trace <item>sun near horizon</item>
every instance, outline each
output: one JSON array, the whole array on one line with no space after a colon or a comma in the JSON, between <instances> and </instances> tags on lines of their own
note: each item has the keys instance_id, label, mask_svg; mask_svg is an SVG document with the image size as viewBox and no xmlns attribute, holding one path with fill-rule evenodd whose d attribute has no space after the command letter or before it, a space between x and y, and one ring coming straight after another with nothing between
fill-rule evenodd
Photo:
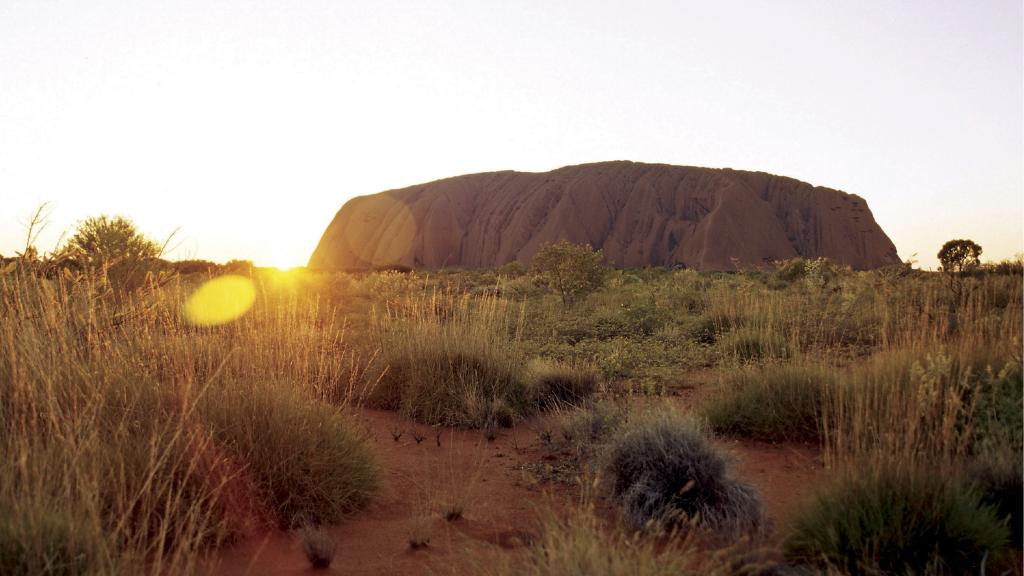
<instances>
[{"instance_id":1,"label":"sun near horizon","mask_svg":"<svg viewBox=\"0 0 1024 576\"><path fill-rule=\"evenodd\" d=\"M41 249L50 247L79 220L100 214L125 214L154 239L179 229L172 258L244 259L285 269L305 263L333 216L350 198L458 175L496 170L545 171L567 165L617 159L763 171L861 195L902 256L934 269L937 249L949 238L972 238L985 248L985 257L996 261L1024 251L1024 75L1021 3L1005 0L978 6L959 2L851 4L826 8L818 2L693 4L676 2L527 4L400 3L376 7L320 1L252 8L241 2L152 5L123 1L89 4L14 2L0 8L0 247L6 257L23 246L22 220L41 202L52 202L51 224L40 238Z\"/></svg>"},{"instance_id":2,"label":"sun near horizon","mask_svg":"<svg viewBox=\"0 0 1024 576\"><path fill-rule=\"evenodd\" d=\"M882 0L418 1L0 0L0 575L284 575L309 574L516 576L723 574L1020 574L1024 550L1024 259L1024 188L1024 4L1019 0Z\"/></svg>"}]
</instances>

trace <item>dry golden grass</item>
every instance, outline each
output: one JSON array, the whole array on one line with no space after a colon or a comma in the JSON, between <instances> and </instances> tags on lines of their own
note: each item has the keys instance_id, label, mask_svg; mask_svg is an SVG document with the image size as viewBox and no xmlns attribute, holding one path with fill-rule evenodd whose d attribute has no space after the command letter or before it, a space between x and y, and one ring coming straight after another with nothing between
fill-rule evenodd
<instances>
[{"instance_id":1,"label":"dry golden grass","mask_svg":"<svg viewBox=\"0 0 1024 576\"><path fill-rule=\"evenodd\" d=\"M490 273L330 275L256 275L256 303L246 315L222 326L196 327L182 321L181 310L198 279L167 276L124 291L97 275L60 273L46 279L16 265L0 274L0 513L0 573L188 573L197 570L203 551L258 524L334 523L357 510L372 495L378 473L360 432L351 425L346 411L364 402L397 410L423 423L486 427L509 424L549 404L577 403L600 379L611 379L607 387L657 393L665 382L694 365L743 370L746 379L778 375L737 389L736 406L772 405L760 429L777 432L798 412L804 423L817 420L828 465L842 477L851 470L927 472L960 480L976 465L1020 461L1021 277L994 274L965 279L964 298L955 301L938 275L887 276L884 272L838 272L825 284L758 273L617 272L607 288L570 311L520 277L523 290L495 293ZM575 525L554 522L526 573L565 574L582 565L597 574L636 566L643 573L693 571L699 551L666 557L647 542L608 532L583 518ZM581 455L599 450L606 417L594 412L569 429L566 439L587 444ZM998 485L1011 485L1020 467L1000 465ZM787 378L812 364L829 378ZM426 517L432 521L442 495L434 494ZM472 501L445 507L472 513Z\"/></svg>"},{"instance_id":2,"label":"dry golden grass","mask_svg":"<svg viewBox=\"0 0 1024 576\"><path fill-rule=\"evenodd\" d=\"M188 288L177 281L129 293L119 292L98 277L62 275L48 280L17 269L0 276L0 507L0 572L7 574L73 573L100 574L149 572L175 574L195 572L201 550L244 531L256 522L292 523L300 514L333 523L359 507L374 491L378 471L362 439L347 424L344 410L361 369L361 358L347 348L338 330L317 330L324 318L313 301L265 293L252 312L227 326L192 328L179 315ZM302 469L315 473L315 482L302 483Z\"/></svg>"}]
</instances>

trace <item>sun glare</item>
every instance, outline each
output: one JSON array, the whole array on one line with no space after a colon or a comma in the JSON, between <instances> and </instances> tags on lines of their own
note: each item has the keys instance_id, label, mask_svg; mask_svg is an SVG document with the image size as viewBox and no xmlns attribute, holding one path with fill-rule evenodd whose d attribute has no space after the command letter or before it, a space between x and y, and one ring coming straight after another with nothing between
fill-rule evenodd
<instances>
[{"instance_id":1,"label":"sun glare","mask_svg":"<svg viewBox=\"0 0 1024 576\"><path fill-rule=\"evenodd\" d=\"M223 324L239 318L249 310L255 301L255 289L251 280L242 276L228 275L213 279L205 283L189 297L184 309L184 314L187 321L193 325L204 326L211 326Z\"/></svg>"}]
</instances>

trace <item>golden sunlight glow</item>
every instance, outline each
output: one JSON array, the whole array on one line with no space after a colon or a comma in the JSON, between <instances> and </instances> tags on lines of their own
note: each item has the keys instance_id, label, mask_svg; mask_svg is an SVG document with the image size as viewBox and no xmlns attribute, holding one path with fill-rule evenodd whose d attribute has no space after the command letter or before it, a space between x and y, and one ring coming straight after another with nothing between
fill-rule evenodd
<instances>
[{"instance_id":1,"label":"golden sunlight glow","mask_svg":"<svg viewBox=\"0 0 1024 576\"><path fill-rule=\"evenodd\" d=\"M228 275L213 279L205 283L190 296L184 308L184 316L190 324L202 326L212 326L227 323L240 317L251 308L255 300L255 289L251 280L245 277L234 275Z\"/></svg>"},{"instance_id":2,"label":"golden sunlight glow","mask_svg":"<svg viewBox=\"0 0 1024 576\"><path fill-rule=\"evenodd\" d=\"M298 289L308 276L306 267L293 267L286 270L279 268L267 268L262 270L260 278L262 282L262 286L277 290L285 289L290 290Z\"/></svg>"}]
</instances>

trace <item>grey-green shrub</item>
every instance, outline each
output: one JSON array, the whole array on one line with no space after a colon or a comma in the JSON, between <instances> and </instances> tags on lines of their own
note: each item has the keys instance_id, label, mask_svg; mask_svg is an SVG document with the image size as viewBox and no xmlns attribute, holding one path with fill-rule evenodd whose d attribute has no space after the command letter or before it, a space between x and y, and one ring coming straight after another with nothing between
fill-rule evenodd
<instances>
[{"instance_id":1,"label":"grey-green shrub","mask_svg":"<svg viewBox=\"0 0 1024 576\"><path fill-rule=\"evenodd\" d=\"M760 529L764 520L759 496L753 487L737 480L730 473L728 460L711 444L693 419L668 409L659 409L640 416L630 421L609 448L606 469L611 479L613 496L622 506L629 522L636 530L652 524L675 523L681 518L698 518L703 526L728 532L742 532Z\"/></svg>"}]
</instances>

